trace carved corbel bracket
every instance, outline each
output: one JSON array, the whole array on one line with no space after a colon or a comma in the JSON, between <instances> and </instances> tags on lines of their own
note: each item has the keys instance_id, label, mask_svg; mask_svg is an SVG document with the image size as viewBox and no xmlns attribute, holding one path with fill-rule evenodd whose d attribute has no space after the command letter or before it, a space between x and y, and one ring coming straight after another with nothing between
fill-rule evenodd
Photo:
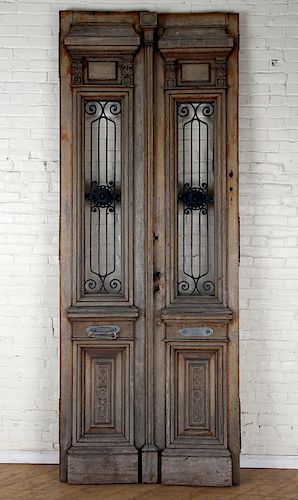
<instances>
[{"instance_id":1,"label":"carved corbel bracket","mask_svg":"<svg viewBox=\"0 0 298 500\"><path fill-rule=\"evenodd\" d=\"M165 66L165 83L166 87L176 87L176 59L166 59Z\"/></svg>"},{"instance_id":2,"label":"carved corbel bracket","mask_svg":"<svg viewBox=\"0 0 298 500\"><path fill-rule=\"evenodd\" d=\"M123 85L129 86L133 85L134 81L133 62L133 56L126 56L128 57L122 59L121 62L121 80Z\"/></svg>"},{"instance_id":3,"label":"carved corbel bracket","mask_svg":"<svg viewBox=\"0 0 298 500\"><path fill-rule=\"evenodd\" d=\"M215 86L220 87L225 87L227 84L227 61L225 60L220 59L215 61Z\"/></svg>"},{"instance_id":4,"label":"carved corbel bracket","mask_svg":"<svg viewBox=\"0 0 298 500\"><path fill-rule=\"evenodd\" d=\"M72 85L81 85L83 82L83 57L79 56L73 56L72 59Z\"/></svg>"}]
</instances>

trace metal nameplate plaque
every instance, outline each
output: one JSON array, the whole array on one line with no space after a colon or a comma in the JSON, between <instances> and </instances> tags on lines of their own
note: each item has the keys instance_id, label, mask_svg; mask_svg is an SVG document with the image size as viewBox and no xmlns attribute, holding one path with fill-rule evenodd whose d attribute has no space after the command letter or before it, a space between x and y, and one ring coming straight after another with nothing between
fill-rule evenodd
<instances>
[{"instance_id":1,"label":"metal nameplate plaque","mask_svg":"<svg viewBox=\"0 0 298 500\"><path fill-rule=\"evenodd\" d=\"M91 326L86 328L86 332L90 338L113 339L117 339L117 335L120 331L120 327L119 326L111 325L94 325L96 326Z\"/></svg>"},{"instance_id":2,"label":"metal nameplate plaque","mask_svg":"<svg viewBox=\"0 0 298 500\"><path fill-rule=\"evenodd\" d=\"M179 330L179 332L182 336L191 337L205 337L210 336L214 333L214 329L210 327L186 327L188 328L183 328Z\"/></svg>"}]
</instances>

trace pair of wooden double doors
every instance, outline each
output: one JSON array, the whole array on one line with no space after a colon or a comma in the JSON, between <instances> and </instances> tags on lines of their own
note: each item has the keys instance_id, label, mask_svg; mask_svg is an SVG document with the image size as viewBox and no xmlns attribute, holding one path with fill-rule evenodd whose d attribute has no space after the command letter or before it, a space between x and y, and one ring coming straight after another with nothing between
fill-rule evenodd
<instances>
[{"instance_id":1,"label":"pair of wooden double doors","mask_svg":"<svg viewBox=\"0 0 298 500\"><path fill-rule=\"evenodd\" d=\"M61 381L60 424L61 479L73 483L155 483L223 486L238 482L239 468L238 332L238 250L237 131L237 85L238 17L234 14L158 14L151 12L110 13L65 11L60 16L61 142Z\"/></svg>"}]
</instances>

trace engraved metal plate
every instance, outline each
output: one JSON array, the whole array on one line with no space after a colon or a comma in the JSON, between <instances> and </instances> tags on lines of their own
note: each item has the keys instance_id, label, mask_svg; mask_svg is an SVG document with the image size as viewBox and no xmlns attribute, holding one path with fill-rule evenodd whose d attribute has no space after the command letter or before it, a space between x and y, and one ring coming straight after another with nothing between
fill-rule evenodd
<instances>
[{"instance_id":1,"label":"engraved metal plate","mask_svg":"<svg viewBox=\"0 0 298 500\"><path fill-rule=\"evenodd\" d=\"M120 331L120 327L119 326L111 325L94 325L96 326L91 326L86 328L87 333L90 338L111 339L116 339L117 335Z\"/></svg>"},{"instance_id":2,"label":"engraved metal plate","mask_svg":"<svg viewBox=\"0 0 298 500\"><path fill-rule=\"evenodd\" d=\"M188 328L183 328L179 330L179 332L182 336L193 337L204 337L212 335L214 333L214 329L210 327L186 327Z\"/></svg>"}]
</instances>

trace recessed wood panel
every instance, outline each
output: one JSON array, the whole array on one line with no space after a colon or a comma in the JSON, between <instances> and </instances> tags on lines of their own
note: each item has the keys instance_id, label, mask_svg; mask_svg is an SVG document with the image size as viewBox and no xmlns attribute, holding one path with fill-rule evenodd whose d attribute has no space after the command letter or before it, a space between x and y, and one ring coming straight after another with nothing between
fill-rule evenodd
<instances>
[{"instance_id":1,"label":"recessed wood panel","mask_svg":"<svg viewBox=\"0 0 298 500\"><path fill-rule=\"evenodd\" d=\"M132 401L132 382L130 378L132 371L132 358L131 351L132 347L130 343L120 344L113 344L108 341L90 341L89 345L78 343L74 354L78 364L77 383L74 396L77 419L74 423L74 431L77 441L82 442L98 441L108 443L130 443L132 439L132 426L133 418L131 405Z\"/></svg>"},{"instance_id":2,"label":"recessed wood panel","mask_svg":"<svg viewBox=\"0 0 298 500\"><path fill-rule=\"evenodd\" d=\"M224 381L225 367L225 345L194 343L181 345L172 344L168 347L169 365L170 375L169 373L170 397L168 402L171 419L169 423L169 445L182 446L199 446L210 443L222 447L226 439L225 427L226 419Z\"/></svg>"},{"instance_id":3,"label":"recessed wood panel","mask_svg":"<svg viewBox=\"0 0 298 500\"><path fill-rule=\"evenodd\" d=\"M181 63L181 83L198 82L208 82L210 79L210 68L208 63Z\"/></svg>"},{"instance_id":4,"label":"recessed wood panel","mask_svg":"<svg viewBox=\"0 0 298 500\"><path fill-rule=\"evenodd\" d=\"M104 81L113 81L117 80L117 62L106 62L88 61L88 76L89 80Z\"/></svg>"}]
</instances>

